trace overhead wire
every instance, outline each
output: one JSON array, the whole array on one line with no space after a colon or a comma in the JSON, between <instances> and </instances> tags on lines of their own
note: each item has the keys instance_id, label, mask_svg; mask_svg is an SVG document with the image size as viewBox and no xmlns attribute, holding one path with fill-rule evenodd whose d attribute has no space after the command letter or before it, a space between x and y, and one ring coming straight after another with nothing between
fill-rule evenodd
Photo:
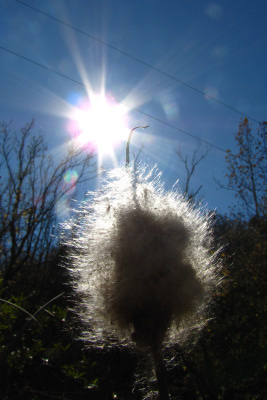
<instances>
[{"instance_id":1,"label":"overhead wire","mask_svg":"<svg viewBox=\"0 0 267 400\"><path fill-rule=\"evenodd\" d=\"M53 69L45 65L31 59L23 55L16 52L5 47L0 45L0 49L4 50L6 52L15 55L15 56L33 64L57 75L74 83L84 87L96 93L100 93L100 92L81 82L64 74ZM136 108L128 107L133 111L137 112L153 120L171 128L178 131L199 141L224 153L228 153L226 150L210 142L184 130L174 125L160 119L148 113ZM116 102L124 105L127 107L126 103L118 99L114 98Z\"/></svg>"},{"instance_id":2,"label":"overhead wire","mask_svg":"<svg viewBox=\"0 0 267 400\"><path fill-rule=\"evenodd\" d=\"M131 54L119 48L80 29L72 25L37 8L21 0L15 0L16 2L21 4L65 26L87 37L96 41L123 55L134 60L150 69L155 71L160 74L190 89L223 106L255 122L260 123L260 121L253 117L224 102L217 98L210 95L204 91L195 87L176 77L162 70Z\"/></svg>"}]
</instances>

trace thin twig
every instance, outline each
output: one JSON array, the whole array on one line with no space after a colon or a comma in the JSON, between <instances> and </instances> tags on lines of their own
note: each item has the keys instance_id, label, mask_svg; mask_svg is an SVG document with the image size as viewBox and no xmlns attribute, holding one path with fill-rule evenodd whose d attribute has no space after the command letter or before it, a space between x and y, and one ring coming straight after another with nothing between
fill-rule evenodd
<instances>
[{"instance_id":1,"label":"thin twig","mask_svg":"<svg viewBox=\"0 0 267 400\"><path fill-rule=\"evenodd\" d=\"M38 314L44 309L51 303L56 300L63 295L64 295L64 292L62 292L62 293L56 296L50 300L45 304L38 309L34 314L35 317Z\"/></svg>"},{"instance_id":2,"label":"thin twig","mask_svg":"<svg viewBox=\"0 0 267 400\"><path fill-rule=\"evenodd\" d=\"M0 299L0 301L9 305L10 305L15 308L18 309L26 314L37 323L38 323L38 322L34 316L35 315L33 315L23 308L19 306L18 305L6 300L2 299Z\"/></svg>"},{"instance_id":3,"label":"thin twig","mask_svg":"<svg viewBox=\"0 0 267 400\"><path fill-rule=\"evenodd\" d=\"M134 131L134 130L139 129L145 129L150 126L148 125L146 126L139 126L132 128L129 134L128 140L126 146L126 167L128 166L130 162L130 158L129 149L131 137Z\"/></svg>"},{"instance_id":4,"label":"thin twig","mask_svg":"<svg viewBox=\"0 0 267 400\"><path fill-rule=\"evenodd\" d=\"M63 292L50 300L45 304L42 306L32 315L28 312L19 306L16 305L6 300L0 299L3 302L11 305L19 309L24 312L32 318L24 323L26 324L24 324L19 332L10 344L5 348L0 356L0 364L4 361L15 347L22 335L28 328L32 321L35 321L40 325L38 321L37 321L35 317L42 311L52 302L59 298L60 297L65 293Z\"/></svg>"}]
</instances>

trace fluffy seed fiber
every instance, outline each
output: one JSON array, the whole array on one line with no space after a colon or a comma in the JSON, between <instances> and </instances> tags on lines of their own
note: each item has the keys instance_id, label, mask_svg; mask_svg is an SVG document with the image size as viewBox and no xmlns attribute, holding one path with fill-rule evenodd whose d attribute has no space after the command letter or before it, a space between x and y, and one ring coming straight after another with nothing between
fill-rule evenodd
<instances>
[{"instance_id":1,"label":"fluffy seed fiber","mask_svg":"<svg viewBox=\"0 0 267 400\"><path fill-rule=\"evenodd\" d=\"M91 193L91 197L78 211L77 217L65 224L65 232L72 232L64 237L69 249L69 268L73 278L73 284L81 300L77 308L80 317L85 323L84 338L99 345L107 341L111 342L115 340L125 344L134 342L141 347L150 347L155 348L162 344L178 340L186 336L203 322L203 313L208 303L211 291L217 281L217 266L215 260L216 252L211 251L211 233L208 218L193 209L179 194L174 192L164 193L160 179L156 172L143 169L136 171L129 169L119 168L110 172L100 192Z\"/></svg>"}]
</instances>

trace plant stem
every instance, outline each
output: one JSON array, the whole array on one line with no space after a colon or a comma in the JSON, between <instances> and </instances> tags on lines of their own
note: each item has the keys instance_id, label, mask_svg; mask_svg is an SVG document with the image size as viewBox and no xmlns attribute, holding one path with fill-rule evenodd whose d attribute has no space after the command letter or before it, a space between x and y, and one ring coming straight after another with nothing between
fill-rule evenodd
<instances>
[{"instance_id":1,"label":"plant stem","mask_svg":"<svg viewBox=\"0 0 267 400\"><path fill-rule=\"evenodd\" d=\"M169 396L167 383L166 376L166 368L162 353L162 351L161 347L157 347L159 348L152 349L152 353L154 361L156 372L156 374L158 385L159 400L169 400Z\"/></svg>"},{"instance_id":2,"label":"plant stem","mask_svg":"<svg viewBox=\"0 0 267 400\"><path fill-rule=\"evenodd\" d=\"M148 127L148 125L146 126L137 126L131 129L130 134L129 132L128 140L126 146L126 168L129 165L130 161L130 156L129 149L131 137L134 131L135 130L140 128L144 129Z\"/></svg>"}]
</instances>

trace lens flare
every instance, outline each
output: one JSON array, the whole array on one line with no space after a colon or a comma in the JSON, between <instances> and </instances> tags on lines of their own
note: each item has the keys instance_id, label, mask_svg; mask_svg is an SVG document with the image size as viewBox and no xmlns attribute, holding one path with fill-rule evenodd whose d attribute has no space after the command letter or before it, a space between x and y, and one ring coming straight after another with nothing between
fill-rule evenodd
<instances>
[{"instance_id":1,"label":"lens flare","mask_svg":"<svg viewBox=\"0 0 267 400\"><path fill-rule=\"evenodd\" d=\"M88 147L97 151L99 156L102 157L105 155L112 155L114 148L122 141L127 140L129 130L127 127L127 111L126 107L113 101L112 99L104 95L90 95L90 99L81 101L75 108L71 117L71 123L69 127L72 135L80 146Z\"/></svg>"},{"instance_id":2,"label":"lens flare","mask_svg":"<svg viewBox=\"0 0 267 400\"><path fill-rule=\"evenodd\" d=\"M73 185L77 182L78 176L78 174L76 170L69 170L69 172L68 170L64 176L64 181L68 184Z\"/></svg>"}]
</instances>

